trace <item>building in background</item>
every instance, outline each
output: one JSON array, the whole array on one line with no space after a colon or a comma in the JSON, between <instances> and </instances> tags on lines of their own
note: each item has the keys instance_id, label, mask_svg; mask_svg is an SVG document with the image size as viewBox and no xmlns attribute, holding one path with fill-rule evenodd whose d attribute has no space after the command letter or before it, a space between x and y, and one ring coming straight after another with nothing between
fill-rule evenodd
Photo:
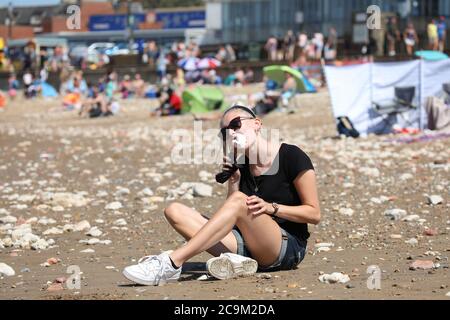
<instances>
[{"instance_id":1,"label":"building in background","mask_svg":"<svg viewBox=\"0 0 450 320\"><path fill-rule=\"evenodd\" d=\"M369 5L378 5L384 13L393 13L404 19L412 19L418 28L424 30L428 18L443 15L450 18L450 1L446 0L281 0L206 0L207 22L207 30L206 43L230 43L243 44L251 41L264 42L271 34L281 38L287 30L304 31L311 34L317 32L327 33L330 26L335 27L339 36L351 38L353 30L353 18L358 13L364 13Z\"/></svg>"}]
</instances>

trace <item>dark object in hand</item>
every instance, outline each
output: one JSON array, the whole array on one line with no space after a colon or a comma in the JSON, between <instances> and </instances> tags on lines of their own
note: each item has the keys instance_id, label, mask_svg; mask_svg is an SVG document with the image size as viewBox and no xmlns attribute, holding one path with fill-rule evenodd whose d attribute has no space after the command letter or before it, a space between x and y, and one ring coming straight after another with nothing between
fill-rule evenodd
<instances>
[{"instance_id":1,"label":"dark object in hand","mask_svg":"<svg viewBox=\"0 0 450 320\"><path fill-rule=\"evenodd\" d=\"M216 175L215 177L217 182L222 184L226 182L236 171L239 167L235 164L233 164L231 169L229 170L225 170L217 174Z\"/></svg>"}]
</instances>

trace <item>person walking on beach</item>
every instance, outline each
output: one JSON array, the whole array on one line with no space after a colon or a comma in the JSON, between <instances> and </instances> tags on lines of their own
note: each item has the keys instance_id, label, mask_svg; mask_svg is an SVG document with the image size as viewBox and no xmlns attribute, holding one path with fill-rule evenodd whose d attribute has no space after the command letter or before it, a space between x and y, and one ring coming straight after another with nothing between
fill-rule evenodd
<instances>
[{"instance_id":1,"label":"person walking on beach","mask_svg":"<svg viewBox=\"0 0 450 320\"><path fill-rule=\"evenodd\" d=\"M438 50L438 28L434 19L432 19L429 23L427 27L427 31L429 44L429 49L432 50Z\"/></svg>"},{"instance_id":2,"label":"person walking on beach","mask_svg":"<svg viewBox=\"0 0 450 320\"><path fill-rule=\"evenodd\" d=\"M415 45L419 43L419 39L416 31L413 24L410 22L405 30L403 35L407 53L410 56L412 56L414 51Z\"/></svg>"},{"instance_id":3,"label":"person walking on beach","mask_svg":"<svg viewBox=\"0 0 450 320\"><path fill-rule=\"evenodd\" d=\"M240 105L235 105L225 111L220 120L220 133L225 145L232 143L231 149L239 148L244 150L238 169L234 167L228 157L224 157L223 172L229 175L227 196L222 205L209 219L190 207L179 203L172 203L164 211L165 216L174 229L186 239L187 243L173 251L167 251L157 255L144 256L138 263L125 268L122 273L127 279L142 285L156 285L176 281L180 278L183 263L206 250L215 257L207 261L208 273L219 279L226 279L241 275L253 274L258 270L263 271L290 270L295 268L305 257L307 241L309 236L307 224L318 224L321 218L314 167L309 157L297 146L285 143L276 143L266 140L261 133L262 123L250 108Z\"/></svg>"}]
</instances>

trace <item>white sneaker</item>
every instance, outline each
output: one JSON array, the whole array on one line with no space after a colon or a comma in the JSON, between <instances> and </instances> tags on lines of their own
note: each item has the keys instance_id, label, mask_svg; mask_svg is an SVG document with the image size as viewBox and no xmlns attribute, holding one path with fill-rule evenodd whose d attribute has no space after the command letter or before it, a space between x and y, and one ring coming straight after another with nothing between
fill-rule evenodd
<instances>
[{"instance_id":1,"label":"white sneaker","mask_svg":"<svg viewBox=\"0 0 450 320\"><path fill-rule=\"evenodd\" d=\"M218 257L212 258L208 260L206 265L209 273L216 278L223 280L232 278L238 276L243 276L250 275L256 273L258 266L258 264L256 260L236 254L230 253L223 253Z\"/></svg>"},{"instance_id":2,"label":"white sneaker","mask_svg":"<svg viewBox=\"0 0 450 320\"><path fill-rule=\"evenodd\" d=\"M156 286L171 282L176 282L180 277L182 268L175 269L172 265L169 255L169 252L164 252L159 255L146 256L140 259L137 264L126 267L123 271L123 275L128 279L136 283L143 285L151 285Z\"/></svg>"}]
</instances>

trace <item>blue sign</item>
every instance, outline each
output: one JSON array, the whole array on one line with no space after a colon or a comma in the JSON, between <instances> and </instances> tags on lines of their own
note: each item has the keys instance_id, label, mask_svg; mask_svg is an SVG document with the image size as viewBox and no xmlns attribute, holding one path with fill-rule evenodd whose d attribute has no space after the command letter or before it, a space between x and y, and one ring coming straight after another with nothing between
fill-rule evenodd
<instances>
[{"instance_id":1,"label":"blue sign","mask_svg":"<svg viewBox=\"0 0 450 320\"><path fill-rule=\"evenodd\" d=\"M118 14L116 15L96 15L90 16L89 20L88 27L90 31L109 31L126 30L127 26L127 15L123 14ZM146 21L146 14L135 14L130 16L130 20L133 29L138 29L140 24Z\"/></svg>"},{"instance_id":2,"label":"blue sign","mask_svg":"<svg viewBox=\"0 0 450 320\"><path fill-rule=\"evenodd\" d=\"M204 10L198 11L162 12L156 12L156 21L163 23L163 29L193 28L204 28L206 24L206 14Z\"/></svg>"},{"instance_id":3,"label":"blue sign","mask_svg":"<svg viewBox=\"0 0 450 320\"><path fill-rule=\"evenodd\" d=\"M198 11L190 11L168 12L156 12L156 22L162 24L162 29L204 28L206 24L206 14L204 10ZM118 14L114 15L96 15L90 16L88 25L89 31L111 31L126 30L127 26L127 15L123 14ZM139 29L139 24L146 22L146 14L133 14L130 19L133 29Z\"/></svg>"}]
</instances>

